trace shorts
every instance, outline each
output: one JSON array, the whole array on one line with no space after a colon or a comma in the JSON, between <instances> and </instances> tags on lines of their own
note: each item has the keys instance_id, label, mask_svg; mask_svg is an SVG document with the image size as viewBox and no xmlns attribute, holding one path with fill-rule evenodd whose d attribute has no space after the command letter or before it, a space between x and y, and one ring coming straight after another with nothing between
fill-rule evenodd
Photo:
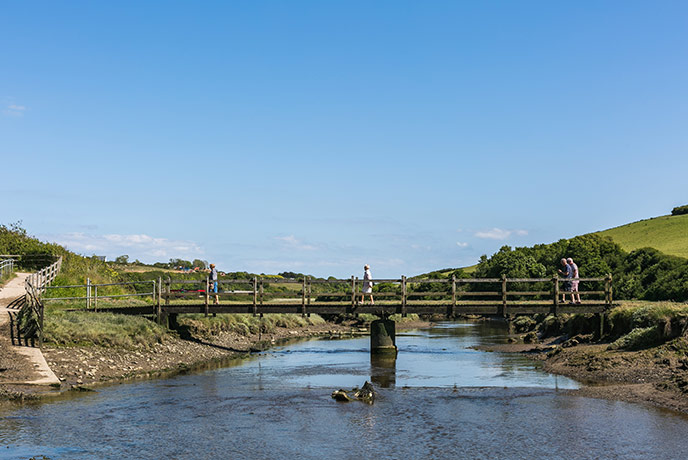
<instances>
[{"instance_id":1,"label":"shorts","mask_svg":"<svg viewBox=\"0 0 688 460\"><path fill-rule=\"evenodd\" d=\"M213 285L213 289L212 289L214 293L217 293L218 291L218 283L216 280Z\"/></svg>"},{"instance_id":2,"label":"shorts","mask_svg":"<svg viewBox=\"0 0 688 460\"><path fill-rule=\"evenodd\" d=\"M574 292L578 292L579 281L572 281L571 284L571 291Z\"/></svg>"},{"instance_id":3,"label":"shorts","mask_svg":"<svg viewBox=\"0 0 688 460\"><path fill-rule=\"evenodd\" d=\"M570 292L572 289L572 282L568 281L565 281L563 284L563 291L566 292Z\"/></svg>"}]
</instances>

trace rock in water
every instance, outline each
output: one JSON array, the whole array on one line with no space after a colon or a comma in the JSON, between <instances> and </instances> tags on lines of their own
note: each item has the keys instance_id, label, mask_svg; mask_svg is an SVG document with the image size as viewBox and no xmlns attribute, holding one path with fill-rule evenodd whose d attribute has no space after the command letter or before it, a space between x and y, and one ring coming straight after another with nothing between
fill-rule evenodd
<instances>
[{"instance_id":1,"label":"rock in water","mask_svg":"<svg viewBox=\"0 0 688 460\"><path fill-rule=\"evenodd\" d=\"M368 404L373 404L375 397L375 391L373 385L366 381L361 389L355 388L350 391L353 396L349 396L348 392L342 389L334 391L331 395L332 398L338 401L349 402L349 401L358 400L364 402Z\"/></svg>"},{"instance_id":2,"label":"rock in water","mask_svg":"<svg viewBox=\"0 0 688 460\"><path fill-rule=\"evenodd\" d=\"M331 396L334 400L348 402L353 400L347 393L345 390L341 389L333 392Z\"/></svg>"},{"instance_id":3,"label":"rock in water","mask_svg":"<svg viewBox=\"0 0 688 460\"><path fill-rule=\"evenodd\" d=\"M369 404L373 404L375 397L375 391L373 386L367 380L362 388L355 393L355 397L360 400Z\"/></svg>"}]
</instances>

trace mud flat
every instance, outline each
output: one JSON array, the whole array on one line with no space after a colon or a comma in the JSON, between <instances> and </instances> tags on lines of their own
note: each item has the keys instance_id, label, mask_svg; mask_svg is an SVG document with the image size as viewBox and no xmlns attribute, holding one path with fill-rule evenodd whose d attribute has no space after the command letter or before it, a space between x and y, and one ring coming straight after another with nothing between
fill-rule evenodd
<instances>
[{"instance_id":1,"label":"mud flat","mask_svg":"<svg viewBox=\"0 0 688 460\"><path fill-rule=\"evenodd\" d=\"M663 345L636 351L614 350L606 343L579 343L586 338L566 341L560 338L539 344L528 344L518 343L480 347L486 351L521 353L533 359L542 361L544 371L573 378L584 385L578 390L569 390L575 393L584 396L646 404L688 414L688 338L680 337Z\"/></svg>"}]
</instances>

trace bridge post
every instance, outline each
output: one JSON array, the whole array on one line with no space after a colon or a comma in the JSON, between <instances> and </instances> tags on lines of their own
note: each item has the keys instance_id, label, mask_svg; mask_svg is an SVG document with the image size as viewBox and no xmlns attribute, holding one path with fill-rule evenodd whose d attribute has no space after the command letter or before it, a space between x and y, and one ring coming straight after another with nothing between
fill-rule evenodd
<instances>
[{"instance_id":1,"label":"bridge post","mask_svg":"<svg viewBox=\"0 0 688 460\"><path fill-rule=\"evenodd\" d=\"M506 317L507 315L507 279L506 274L502 274L501 285L502 302L501 311L500 313L502 317Z\"/></svg>"},{"instance_id":2,"label":"bridge post","mask_svg":"<svg viewBox=\"0 0 688 460\"><path fill-rule=\"evenodd\" d=\"M353 313L356 303L356 283L355 278L352 274L351 279L351 303L350 307L347 308L347 313Z\"/></svg>"},{"instance_id":3,"label":"bridge post","mask_svg":"<svg viewBox=\"0 0 688 460\"><path fill-rule=\"evenodd\" d=\"M456 300L456 279L455 275L452 275L451 284L452 282L451 290L452 288L452 302L451 304L447 310L447 317L450 318L454 318L455 316Z\"/></svg>"},{"instance_id":4,"label":"bridge post","mask_svg":"<svg viewBox=\"0 0 688 460\"><path fill-rule=\"evenodd\" d=\"M605 278L605 307L609 309L610 308L612 307L612 275L610 272Z\"/></svg>"},{"instance_id":5,"label":"bridge post","mask_svg":"<svg viewBox=\"0 0 688 460\"><path fill-rule=\"evenodd\" d=\"M252 312L253 316L257 316L257 277L254 276L253 281L253 308Z\"/></svg>"},{"instance_id":6,"label":"bridge post","mask_svg":"<svg viewBox=\"0 0 688 460\"><path fill-rule=\"evenodd\" d=\"M395 342L395 322L388 319L380 319L372 322L370 326L370 350L371 354L377 354L392 355L396 356L397 352L397 348Z\"/></svg>"},{"instance_id":7,"label":"bridge post","mask_svg":"<svg viewBox=\"0 0 688 460\"><path fill-rule=\"evenodd\" d=\"M407 316L407 280L405 275L402 275L401 280L402 295L401 304L401 310L400 312L403 318Z\"/></svg>"},{"instance_id":8,"label":"bridge post","mask_svg":"<svg viewBox=\"0 0 688 460\"><path fill-rule=\"evenodd\" d=\"M156 306L156 313L157 323L162 325L161 297L162 285L162 280L160 276L158 279L157 285Z\"/></svg>"},{"instance_id":9,"label":"bridge post","mask_svg":"<svg viewBox=\"0 0 688 460\"><path fill-rule=\"evenodd\" d=\"M204 308L205 306L205 316L207 317L209 314L209 297L210 283L208 275L206 278L205 286L206 284L205 291L205 303Z\"/></svg>"},{"instance_id":10,"label":"bridge post","mask_svg":"<svg viewBox=\"0 0 688 460\"><path fill-rule=\"evenodd\" d=\"M553 282L553 305L551 313L555 316L557 316L559 300L559 280L557 276L554 276L552 280Z\"/></svg>"},{"instance_id":11,"label":"bridge post","mask_svg":"<svg viewBox=\"0 0 688 460\"><path fill-rule=\"evenodd\" d=\"M302 298L301 313L302 317L306 317L306 277L305 275L302 281Z\"/></svg>"}]
</instances>

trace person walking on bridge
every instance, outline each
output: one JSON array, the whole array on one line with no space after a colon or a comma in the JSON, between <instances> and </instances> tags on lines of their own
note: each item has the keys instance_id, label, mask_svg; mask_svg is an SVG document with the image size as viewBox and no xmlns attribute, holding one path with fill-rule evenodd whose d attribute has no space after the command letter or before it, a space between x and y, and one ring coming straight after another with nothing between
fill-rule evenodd
<instances>
[{"instance_id":1,"label":"person walking on bridge","mask_svg":"<svg viewBox=\"0 0 688 460\"><path fill-rule=\"evenodd\" d=\"M578 267L574 262L572 258L567 258L567 263L571 269L571 303L581 304L580 296L578 288L579 284L579 271Z\"/></svg>"},{"instance_id":2,"label":"person walking on bridge","mask_svg":"<svg viewBox=\"0 0 688 460\"><path fill-rule=\"evenodd\" d=\"M217 294L218 292L218 273L216 269L215 264L210 264L210 281L212 285L211 288L213 290L211 291L215 293L214 299L215 297L214 304L219 304L219 298Z\"/></svg>"},{"instance_id":3,"label":"person walking on bridge","mask_svg":"<svg viewBox=\"0 0 688 460\"><path fill-rule=\"evenodd\" d=\"M561 258L561 264L563 268L558 270L558 273L562 275L566 280L563 285L562 298L562 303L566 303L566 293L571 291L571 282L570 280L573 276L573 272L572 268L568 263L566 258ZM573 295L571 292L571 303L573 303Z\"/></svg>"},{"instance_id":4,"label":"person walking on bridge","mask_svg":"<svg viewBox=\"0 0 688 460\"><path fill-rule=\"evenodd\" d=\"M374 302L372 292L373 283L369 265L367 263L364 267L364 275L363 280L362 291L361 304L364 304L365 295L368 294L370 298L371 305L374 305Z\"/></svg>"}]
</instances>

